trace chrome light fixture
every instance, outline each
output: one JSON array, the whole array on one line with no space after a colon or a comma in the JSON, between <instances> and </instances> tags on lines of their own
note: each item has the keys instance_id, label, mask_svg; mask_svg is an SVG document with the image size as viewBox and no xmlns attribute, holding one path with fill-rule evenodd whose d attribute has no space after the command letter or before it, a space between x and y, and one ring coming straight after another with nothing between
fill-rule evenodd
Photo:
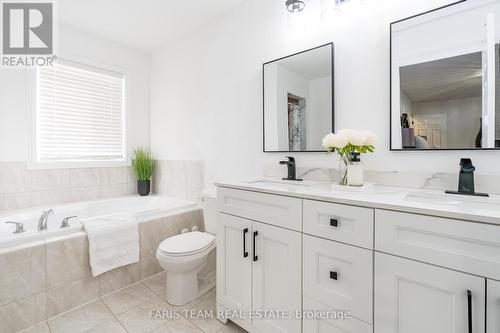
<instances>
[{"instance_id":1,"label":"chrome light fixture","mask_svg":"<svg viewBox=\"0 0 500 333\"><path fill-rule=\"evenodd\" d=\"M286 3L287 10L292 13L297 13L302 11L305 7L305 2L302 0L287 0Z\"/></svg>"}]
</instances>

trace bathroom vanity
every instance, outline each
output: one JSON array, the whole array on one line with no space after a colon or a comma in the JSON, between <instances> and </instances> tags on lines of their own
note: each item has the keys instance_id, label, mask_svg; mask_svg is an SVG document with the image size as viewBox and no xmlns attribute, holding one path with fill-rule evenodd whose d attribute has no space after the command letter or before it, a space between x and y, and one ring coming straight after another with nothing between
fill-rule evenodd
<instances>
[{"instance_id":1,"label":"bathroom vanity","mask_svg":"<svg viewBox=\"0 0 500 333\"><path fill-rule=\"evenodd\" d=\"M225 183L218 184L217 304L219 310L245 314L263 310L283 310L290 314L293 319L273 318L262 319L227 317L251 332L329 333L336 332L367 333L425 332L430 333L455 332L479 333L500 332L500 197L480 198L448 195L438 191L376 186L365 190L340 190L327 183L303 182L299 184L271 179L262 179L257 181ZM294 318L297 310L349 311L350 319L338 320L324 318L306 319Z\"/></svg>"}]
</instances>

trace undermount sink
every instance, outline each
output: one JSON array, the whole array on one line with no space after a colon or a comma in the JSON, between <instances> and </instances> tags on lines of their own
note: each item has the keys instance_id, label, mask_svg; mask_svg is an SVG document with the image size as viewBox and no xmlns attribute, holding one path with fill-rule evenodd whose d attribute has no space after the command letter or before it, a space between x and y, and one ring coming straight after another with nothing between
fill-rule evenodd
<instances>
[{"instance_id":1,"label":"undermount sink","mask_svg":"<svg viewBox=\"0 0 500 333\"><path fill-rule=\"evenodd\" d=\"M404 199L405 201L416 202L429 203L450 205L457 206L463 206L472 208L487 209L500 209L500 200L490 197L485 197L471 196L461 195L433 193L408 193Z\"/></svg>"}]
</instances>

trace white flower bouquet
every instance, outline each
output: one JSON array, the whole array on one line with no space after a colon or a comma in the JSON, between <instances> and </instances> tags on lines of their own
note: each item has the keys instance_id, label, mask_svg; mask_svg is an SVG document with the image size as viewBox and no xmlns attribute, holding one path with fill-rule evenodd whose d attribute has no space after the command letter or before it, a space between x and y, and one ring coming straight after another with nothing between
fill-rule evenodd
<instances>
[{"instance_id":1,"label":"white flower bouquet","mask_svg":"<svg viewBox=\"0 0 500 333\"><path fill-rule=\"evenodd\" d=\"M371 153L375 151L375 145L377 141L377 137L374 133L367 131L361 131L350 129L339 130L336 134L332 133L325 136L323 140L323 147L327 149L329 153L334 152L338 153L344 166L340 171L341 172L340 179L340 185L347 185L347 167L351 154L357 152L361 154L366 153Z\"/></svg>"}]
</instances>

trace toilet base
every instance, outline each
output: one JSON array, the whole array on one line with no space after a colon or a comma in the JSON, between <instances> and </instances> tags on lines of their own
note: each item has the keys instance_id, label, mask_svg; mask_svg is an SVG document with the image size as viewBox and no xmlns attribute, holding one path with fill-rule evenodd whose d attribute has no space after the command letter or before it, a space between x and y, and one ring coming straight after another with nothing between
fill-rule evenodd
<instances>
[{"instance_id":1,"label":"toilet base","mask_svg":"<svg viewBox=\"0 0 500 333\"><path fill-rule=\"evenodd\" d=\"M198 298L215 287L215 282L204 284L200 290L200 284L198 280L198 274L201 269L188 273L167 272L166 287L166 301L170 304L178 306L184 305Z\"/></svg>"}]
</instances>

